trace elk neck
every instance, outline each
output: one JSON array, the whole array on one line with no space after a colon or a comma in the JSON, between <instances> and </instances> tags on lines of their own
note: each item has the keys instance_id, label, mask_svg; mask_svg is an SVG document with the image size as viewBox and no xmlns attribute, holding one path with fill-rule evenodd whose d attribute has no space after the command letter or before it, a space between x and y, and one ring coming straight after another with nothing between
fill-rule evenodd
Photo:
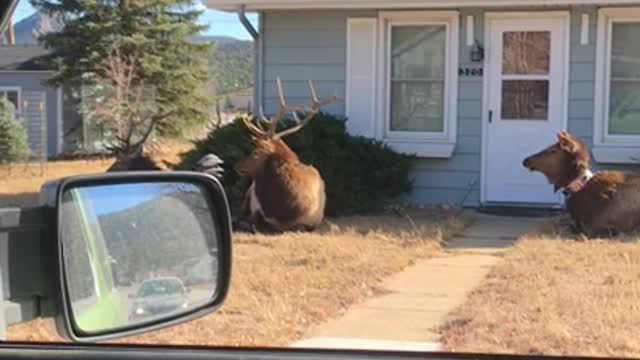
<instances>
[{"instance_id":1,"label":"elk neck","mask_svg":"<svg viewBox=\"0 0 640 360\"><path fill-rule=\"evenodd\" d=\"M594 176L593 172L588 168L578 168L574 176L570 177L570 179L566 185L564 185L562 191L566 198L570 198L574 194L580 192Z\"/></svg>"},{"instance_id":2,"label":"elk neck","mask_svg":"<svg viewBox=\"0 0 640 360\"><path fill-rule=\"evenodd\" d=\"M285 162L295 162L299 161L297 156L289 147L283 140L279 139L274 142L274 152L272 156L273 159L278 161Z\"/></svg>"}]
</instances>

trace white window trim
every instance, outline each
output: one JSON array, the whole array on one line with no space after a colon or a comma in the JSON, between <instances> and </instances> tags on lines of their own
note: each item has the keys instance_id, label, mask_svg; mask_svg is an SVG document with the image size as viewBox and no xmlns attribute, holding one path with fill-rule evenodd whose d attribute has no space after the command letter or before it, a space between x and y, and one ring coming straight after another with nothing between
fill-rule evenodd
<instances>
[{"instance_id":1,"label":"white window trim","mask_svg":"<svg viewBox=\"0 0 640 360\"><path fill-rule=\"evenodd\" d=\"M7 86L0 86L0 93L7 91L16 91L17 93L17 101L18 105L16 109L15 108L16 113L16 117L19 118L22 114L22 106L23 108L22 99L22 91L21 87Z\"/></svg>"},{"instance_id":2,"label":"white window trim","mask_svg":"<svg viewBox=\"0 0 640 360\"><path fill-rule=\"evenodd\" d=\"M427 12L411 11L390 11L379 13L378 30L378 63L377 86L378 90L377 99L378 107L377 116L376 137L398 151L414 154L421 157L431 157L446 158L452 156L456 141L457 129L458 56L459 40L459 11L431 11ZM390 60L388 56L390 49L390 30L392 25L430 25L432 24L445 25L447 33L445 68L444 101L443 117L444 121L444 131L436 133L432 132L410 132L390 131L390 83L388 75L390 71Z\"/></svg>"},{"instance_id":3,"label":"white window trim","mask_svg":"<svg viewBox=\"0 0 640 360\"><path fill-rule=\"evenodd\" d=\"M640 157L640 135L608 135L609 121L610 81L611 59L611 31L613 22L640 22L640 6L632 8L603 8L599 10L598 15L595 92L594 97L594 112L593 155L596 161L604 163L638 163L634 158Z\"/></svg>"}]
</instances>

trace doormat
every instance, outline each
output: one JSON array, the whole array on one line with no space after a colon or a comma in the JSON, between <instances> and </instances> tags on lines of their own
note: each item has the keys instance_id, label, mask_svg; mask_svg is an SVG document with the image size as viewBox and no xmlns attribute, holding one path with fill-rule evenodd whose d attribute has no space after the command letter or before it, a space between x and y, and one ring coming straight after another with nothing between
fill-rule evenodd
<instances>
[{"instance_id":1,"label":"doormat","mask_svg":"<svg viewBox=\"0 0 640 360\"><path fill-rule=\"evenodd\" d=\"M506 206L488 205L478 207L478 212L481 213L501 216L520 217L556 217L565 214L565 210L561 209L542 208L532 207Z\"/></svg>"}]
</instances>

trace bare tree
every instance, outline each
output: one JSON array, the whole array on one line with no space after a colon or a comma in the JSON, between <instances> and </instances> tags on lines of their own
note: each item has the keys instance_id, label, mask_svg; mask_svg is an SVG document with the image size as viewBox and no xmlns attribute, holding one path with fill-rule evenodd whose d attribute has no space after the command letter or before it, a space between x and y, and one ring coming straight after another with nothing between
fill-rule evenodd
<instances>
[{"instance_id":1,"label":"bare tree","mask_svg":"<svg viewBox=\"0 0 640 360\"><path fill-rule=\"evenodd\" d=\"M96 68L95 73L91 75L92 86L83 89L83 113L91 120L105 128L107 134L105 142L105 148L116 155L118 159L112 170L121 170L130 169L131 160L142 158L144 145L149 138L160 121L171 115L171 111L163 112L155 100L155 90L153 85L147 83L143 75L138 54L124 53L119 44L115 43L112 47L107 56Z\"/></svg>"}]
</instances>

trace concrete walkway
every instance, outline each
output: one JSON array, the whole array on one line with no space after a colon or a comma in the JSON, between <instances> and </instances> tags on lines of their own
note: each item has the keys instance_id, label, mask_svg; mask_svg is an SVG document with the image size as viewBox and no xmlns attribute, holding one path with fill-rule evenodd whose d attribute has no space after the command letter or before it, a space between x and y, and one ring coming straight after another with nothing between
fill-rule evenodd
<instances>
[{"instance_id":1,"label":"concrete walkway","mask_svg":"<svg viewBox=\"0 0 640 360\"><path fill-rule=\"evenodd\" d=\"M463 303L468 293L479 284L489 271L500 259L501 254L513 244L516 238L541 221L549 221L541 218L503 217L473 213L475 222L461 234L450 241L442 253L436 257L421 262L387 279L382 285L386 294L353 306L340 318L334 319L311 330L306 339L291 346L295 347L372 349L437 351L439 347L437 329L445 320L448 313Z\"/></svg>"}]
</instances>

